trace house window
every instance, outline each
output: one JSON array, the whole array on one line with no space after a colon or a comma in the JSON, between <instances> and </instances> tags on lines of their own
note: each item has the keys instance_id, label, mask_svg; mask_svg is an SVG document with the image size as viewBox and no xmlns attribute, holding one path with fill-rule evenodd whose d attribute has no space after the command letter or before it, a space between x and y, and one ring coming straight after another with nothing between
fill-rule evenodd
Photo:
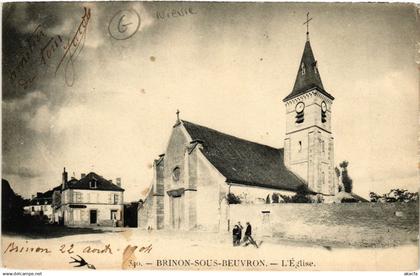
<instances>
[{"instance_id":1,"label":"house window","mask_svg":"<svg viewBox=\"0 0 420 276\"><path fill-rule=\"evenodd\" d=\"M113 204L118 204L119 202L119 195L118 194L114 194L113 197Z\"/></svg>"},{"instance_id":2,"label":"house window","mask_svg":"<svg viewBox=\"0 0 420 276\"><path fill-rule=\"evenodd\" d=\"M73 195L73 202L76 203L82 203L82 193L80 192L74 192Z\"/></svg>"},{"instance_id":3,"label":"house window","mask_svg":"<svg viewBox=\"0 0 420 276\"><path fill-rule=\"evenodd\" d=\"M89 181L90 187L92 189L96 189L97 187L97 180L94 178Z\"/></svg>"},{"instance_id":4,"label":"house window","mask_svg":"<svg viewBox=\"0 0 420 276\"><path fill-rule=\"evenodd\" d=\"M32 212L36 211L35 210L35 207L33 205L32 207Z\"/></svg>"},{"instance_id":5,"label":"house window","mask_svg":"<svg viewBox=\"0 0 420 276\"><path fill-rule=\"evenodd\" d=\"M78 221L82 220L79 218L81 217L80 214L80 210L74 209L73 212L73 217L74 221Z\"/></svg>"}]
</instances>

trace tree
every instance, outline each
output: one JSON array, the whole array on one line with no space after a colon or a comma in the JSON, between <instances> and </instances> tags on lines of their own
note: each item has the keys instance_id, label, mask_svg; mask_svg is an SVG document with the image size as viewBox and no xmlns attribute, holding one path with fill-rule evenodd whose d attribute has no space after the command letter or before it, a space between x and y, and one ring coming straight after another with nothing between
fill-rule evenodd
<instances>
[{"instance_id":1,"label":"tree","mask_svg":"<svg viewBox=\"0 0 420 276\"><path fill-rule=\"evenodd\" d=\"M352 185L352 179L349 177L347 168L349 163L348 161L344 161L339 164L339 165L342 169L342 174L341 172L343 187L344 185L344 191L351 194L353 186Z\"/></svg>"},{"instance_id":2,"label":"tree","mask_svg":"<svg viewBox=\"0 0 420 276\"><path fill-rule=\"evenodd\" d=\"M272 196L272 203L279 203L279 197L278 193L273 193Z\"/></svg>"},{"instance_id":3,"label":"tree","mask_svg":"<svg viewBox=\"0 0 420 276\"><path fill-rule=\"evenodd\" d=\"M335 167L335 171L338 181L340 178L341 173L339 168L337 167ZM342 191L342 187L341 183L338 183L338 192L341 192Z\"/></svg>"}]
</instances>

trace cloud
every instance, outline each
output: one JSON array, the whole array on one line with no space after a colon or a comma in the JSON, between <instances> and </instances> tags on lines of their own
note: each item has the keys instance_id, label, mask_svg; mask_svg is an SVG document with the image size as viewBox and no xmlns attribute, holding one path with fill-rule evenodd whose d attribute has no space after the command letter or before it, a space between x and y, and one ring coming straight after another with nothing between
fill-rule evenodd
<instances>
[{"instance_id":1,"label":"cloud","mask_svg":"<svg viewBox=\"0 0 420 276\"><path fill-rule=\"evenodd\" d=\"M23 96L23 98L20 98L8 100L3 100L3 111L7 113L16 113L21 114L29 109L33 108L46 103L48 100L46 96L42 91L36 90L28 93Z\"/></svg>"},{"instance_id":2,"label":"cloud","mask_svg":"<svg viewBox=\"0 0 420 276\"><path fill-rule=\"evenodd\" d=\"M38 171L33 168L32 168L25 166L5 166L3 173L6 174L16 175L16 176L24 178L33 178L41 176L42 174Z\"/></svg>"},{"instance_id":3,"label":"cloud","mask_svg":"<svg viewBox=\"0 0 420 276\"><path fill-rule=\"evenodd\" d=\"M179 2L91 2L87 3L66 3L6 4L5 21L4 72L16 64L16 59L31 28L42 22L48 36L60 34L67 38L74 33L83 13L83 5L92 8L92 17L89 23L85 47L75 63L76 79L74 86L70 88L65 86L62 75L54 76L55 59L48 68L35 66L32 70L41 74L33 88L23 91L3 84L3 161L7 166L32 168L33 172L42 172L42 177L32 179L16 177L10 180L22 183L21 191L47 189L59 180L62 166L79 173L93 170L109 178L121 176L129 198L136 199L149 184L152 174L148 165L165 149L175 117L175 112L178 107L183 118L247 139L282 148L284 132L284 109L281 99L291 90L304 41L304 34L286 31L298 28L289 22L288 10L261 5L255 14L249 4L239 4L250 9L246 16L233 5L189 3L197 8L198 14L190 17L174 18L158 21L152 13L179 7ZM336 35L344 30L325 28L312 37L315 53L322 66L321 74L328 91L335 96L333 126L337 162L346 159L350 161L350 174L357 188L367 182L380 186L383 180L412 175L413 169L409 166L415 159L412 137L414 127L416 104L412 85L416 85L407 67L397 70L389 60L394 48L381 48L370 40L355 47ZM141 16L141 29L129 40L117 41L108 34L107 27L112 16L120 9L135 9ZM370 33L347 30L344 34L358 42ZM357 14L337 15L341 22L355 24ZM359 57L365 53L381 53L379 59ZM269 43L262 39L262 30L270 35ZM331 24L330 16L318 21ZM397 50L395 56L404 56L405 51Z\"/></svg>"}]
</instances>

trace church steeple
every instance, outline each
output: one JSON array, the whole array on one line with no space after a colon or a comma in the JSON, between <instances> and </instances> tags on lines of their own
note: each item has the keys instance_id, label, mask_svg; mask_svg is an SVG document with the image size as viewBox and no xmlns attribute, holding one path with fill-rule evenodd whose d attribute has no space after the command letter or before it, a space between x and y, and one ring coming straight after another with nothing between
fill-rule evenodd
<instances>
[{"instance_id":1,"label":"church steeple","mask_svg":"<svg viewBox=\"0 0 420 276\"><path fill-rule=\"evenodd\" d=\"M319 91L332 100L335 98L325 91L323 86L319 72L317 66L317 62L315 59L311 46L309 36L309 23L313 18L309 18L309 13L308 11L306 21L302 24L306 25L306 41L302 57L300 62L298 71L294 86L292 92L285 98L282 100L285 102L308 91L313 88L317 88Z\"/></svg>"},{"instance_id":2,"label":"church steeple","mask_svg":"<svg viewBox=\"0 0 420 276\"><path fill-rule=\"evenodd\" d=\"M302 57L298 66L298 70L294 86L291 93L283 100L286 108L286 133L284 143L284 162L287 168L306 181L308 188L314 192L326 195L333 195L337 193L338 189L335 181L334 162L334 140L331 127L332 109L331 109L334 97L325 91L321 79L317 66L317 62L314 56L309 38L309 27L307 26L306 35L307 35ZM311 20L308 13L305 25Z\"/></svg>"},{"instance_id":3,"label":"church steeple","mask_svg":"<svg viewBox=\"0 0 420 276\"><path fill-rule=\"evenodd\" d=\"M303 54L300 62L298 71L294 86L292 92L282 101L286 101L290 99L303 93L312 88L317 88L327 96L333 99L333 97L327 93L324 89L319 72L317 66L317 62L315 59L311 46L309 39L305 43Z\"/></svg>"}]
</instances>

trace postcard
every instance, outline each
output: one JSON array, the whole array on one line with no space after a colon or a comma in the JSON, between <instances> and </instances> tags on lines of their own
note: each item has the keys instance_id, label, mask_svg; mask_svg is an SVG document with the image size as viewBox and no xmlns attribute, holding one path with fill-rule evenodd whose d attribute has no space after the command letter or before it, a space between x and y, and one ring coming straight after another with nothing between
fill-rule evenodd
<instances>
[{"instance_id":1,"label":"postcard","mask_svg":"<svg viewBox=\"0 0 420 276\"><path fill-rule=\"evenodd\" d=\"M418 8L415 4L358 3L204 2L11 2L2 4L2 267L6 270L18 269L87 271L100 270L126 270L301 271L416 271L419 265L418 144L418 66L420 59Z\"/></svg>"}]
</instances>

